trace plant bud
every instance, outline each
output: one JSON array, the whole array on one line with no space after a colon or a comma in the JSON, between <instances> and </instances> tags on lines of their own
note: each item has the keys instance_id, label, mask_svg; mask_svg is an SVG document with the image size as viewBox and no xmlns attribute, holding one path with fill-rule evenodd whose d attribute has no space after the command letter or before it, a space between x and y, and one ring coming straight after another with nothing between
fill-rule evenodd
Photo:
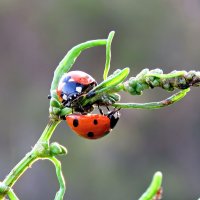
<instances>
[{"instance_id":1,"label":"plant bud","mask_svg":"<svg viewBox=\"0 0 200 200\"><path fill-rule=\"evenodd\" d=\"M54 156L59 155L66 155L67 153L67 149L63 146L56 142L54 142L50 144L50 154Z\"/></svg>"}]
</instances>

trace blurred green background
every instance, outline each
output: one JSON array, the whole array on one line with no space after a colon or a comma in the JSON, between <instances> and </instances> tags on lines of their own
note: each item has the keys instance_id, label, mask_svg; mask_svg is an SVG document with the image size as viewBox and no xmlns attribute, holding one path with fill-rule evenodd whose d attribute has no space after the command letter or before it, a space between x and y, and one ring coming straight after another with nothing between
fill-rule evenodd
<instances>
[{"instance_id":1,"label":"blurred green background","mask_svg":"<svg viewBox=\"0 0 200 200\"><path fill-rule=\"evenodd\" d=\"M0 0L0 101L0 179L3 179L16 163L28 152L38 139L48 120L48 95L54 69L69 49L79 43L93 39L106 38L110 30L115 30L116 34L112 46L112 71L127 66L131 68L131 76L134 76L144 68L162 68L166 74L173 70L199 70L200 58L200 0L123 0L98 1L86 0L75 0L71 1L61 0L37 0L33 1L21 0ZM164 199L182 200L191 199L197 199L200 195L200 149L199 145L200 137L199 129L200 109L199 103L200 95L199 88L192 88L191 92L180 102L167 108L153 111L123 110L120 120L113 132L100 140L92 141L83 139L72 133L64 122L57 128L52 140L59 142L67 147L69 152L68 156L61 158L67 186L66 200L100 200L104 199L115 200L125 199L130 200L137 199L144 191L149 183L154 172L160 169L164 174ZM14 188L21 199L30 200L41 199L52 200L58 187L53 165L47 161L40 161L33 165L17 183ZM78 69L88 72L100 82L102 77L105 60L105 47L91 48L80 55L73 69ZM158 101L172 94L156 89L151 91L147 91L140 97L130 96L126 94L122 95L122 101L143 102Z\"/></svg>"}]
</instances>

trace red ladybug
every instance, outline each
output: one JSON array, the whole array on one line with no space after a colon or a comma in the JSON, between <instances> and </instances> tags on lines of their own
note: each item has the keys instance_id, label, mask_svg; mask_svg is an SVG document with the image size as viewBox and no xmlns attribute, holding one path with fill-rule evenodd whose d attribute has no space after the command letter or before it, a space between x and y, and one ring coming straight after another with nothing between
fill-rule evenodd
<instances>
[{"instance_id":1,"label":"red ladybug","mask_svg":"<svg viewBox=\"0 0 200 200\"><path fill-rule=\"evenodd\" d=\"M57 92L56 90L60 103L61 101L63 105L67 107L71 107L72 102L80 96L86 93L96 86L97 84L96 80L88 74L82 71L71 71L69 72L64 74L61 78L58 85Z\"/></svg>"},{"instance_id":2,"label":"red ladybug","mask_svg":"<svg viewBox=\"0 0 200 200\"><path fill-rule=\"evenodd\" d=\"M69 126L74 132L83 137L89 139L97 139L102 137L108 134L115 126L118 121L120 116L119 111L112 111L106 115L98 114L89 114L85 115L79 114L73 114L66 116L66 121Z\"/></svg>"}]
</instances>

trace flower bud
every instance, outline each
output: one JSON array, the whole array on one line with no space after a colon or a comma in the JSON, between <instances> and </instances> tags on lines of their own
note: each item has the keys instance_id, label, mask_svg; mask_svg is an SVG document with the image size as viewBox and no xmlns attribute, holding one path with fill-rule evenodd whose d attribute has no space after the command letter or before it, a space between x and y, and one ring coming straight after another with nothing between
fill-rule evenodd
<instances>
[{"instance_id":1,"label":"flower bud","mask_svg":"<svg viewBox=\"0 0 200 200\"><path fill-rule=\"evenodd\" d=\"M158 68L152 70L148 73L157 74L163 74L163 70L162 70Z\"/></svg>"},{"instance_id":2,"label":"flower bud","mask_svg":"<svg viewBox=\"0 0 200 200\"><path fill-rule=\"evenodd\" d=\"M56 142L54 142L50 144L50 153L52 156L61 155L66 155L67 153L67 149L63 146Z\"/></svg>"},{"instance_id":3,"label":"flower bud","mask_svg":"<svg viewBox=\"0 0 200 200\"><path fill-rule=\"evenodd\" d=\"M61 106L60 102L53 97L52 97L50 101L50 105L53 107L60 108Z\"/></svg>"}]
</instances>

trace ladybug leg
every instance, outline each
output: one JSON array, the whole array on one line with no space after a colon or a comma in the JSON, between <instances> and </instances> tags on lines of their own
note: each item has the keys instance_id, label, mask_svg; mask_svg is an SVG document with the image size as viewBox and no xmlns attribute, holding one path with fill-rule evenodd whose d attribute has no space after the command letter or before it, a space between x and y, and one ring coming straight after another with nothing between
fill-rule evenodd
<instances>
[{"instance_id":1,"label":"ladybug leg","mask_svg":"<svg viewBox=\"0 0 200 200\"><path fill-rule=\"evenodd\" d=\"M98 103L97 107L98 105L98 109L101 115L104 115L103 111L100 107Z\"/></svg>"},{"instance_id":2,"label":"ladybug leg","mask_svg":"<svg viewBox=\"0 0 200 200\"><path fill-rule=\"evenodd\" d=\"M62 120L66 120L66 116L60 116L59 118Z\"/></svg>"},{"instance_id":3,"label":"ladybug leg","mask_svg":"<svg viewBox=\"0 0 200 200\"><path fill-rule=\"evenodd\" d=\"M106 107L109 112L110 110L108 106L107 105Z\"/></svg>"},{"instance_id":4,"label":"ladybug leg","mask_svg":"<svg viewBox=\"0 0 200 200\"><path fill-rule=\"evenodd\" d=\"M118 111L122 109L120 108L116 109L115 107L115 112L119 112Z\"/></svg>"},{"instance_id":5,"label":"ladybug leg","mask_svg":"<svg viewBox=\"0 0 200 200\"><path fill-rule=\"evenodd\" d=\"M119 111L120 110L122 109L120 108L114 108L112 112L113 113L115 113Z\"/></svg>"},{"instance_id":6,"label":"ladybug leg","mask_svg":"<svg viewBox=\"0 0 200 200\"><path fill-rule=\"evenodd\" d=\"M72 107L72 113L74 113L74 107Z\"/></svg>"},{"instance_id":7,"label":"ladybug leg","mask_svg":"<svg viewBox=\"0 0 200 200\"><path fill-rule=\"evenodd\" d=\"M78 102L77 102L75 107L74 105L75 111L81 112L79 113L84 113L84 109L82 105Z\"/></svg>"}]
</instances>

